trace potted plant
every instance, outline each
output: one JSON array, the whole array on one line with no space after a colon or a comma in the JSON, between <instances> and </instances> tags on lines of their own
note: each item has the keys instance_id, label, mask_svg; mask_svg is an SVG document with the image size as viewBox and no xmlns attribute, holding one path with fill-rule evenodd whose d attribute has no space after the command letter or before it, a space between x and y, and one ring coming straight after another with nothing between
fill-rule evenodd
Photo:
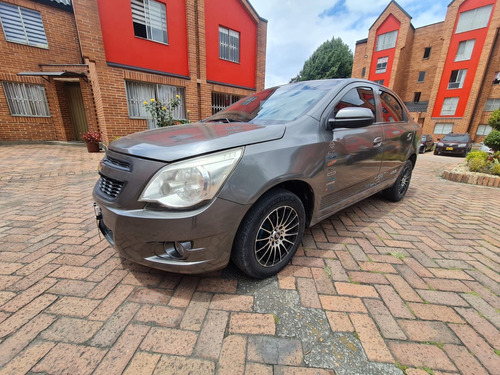
<instances>
[{"instance_id":1,"label":"potted plant","mask_svg":"<svg viewBox=\"0 0 500 375\"><path fill-rule=\"evenodd\" d=\"M89 152L99 152L99 144L102 140L102 136L101 132L97 131L86 131L88 132L82 134L82 138L83 140L86 144L88 151Z\"/></svg>"}]
</instances>

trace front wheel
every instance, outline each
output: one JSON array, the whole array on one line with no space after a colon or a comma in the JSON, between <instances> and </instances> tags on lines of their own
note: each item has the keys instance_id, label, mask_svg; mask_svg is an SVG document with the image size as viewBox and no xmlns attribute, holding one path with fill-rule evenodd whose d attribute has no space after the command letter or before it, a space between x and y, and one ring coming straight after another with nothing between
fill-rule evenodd
<instances>
[{"instance_id":1,"label":"front wheel","mask_svg":"<svg viewBox=\"0 0 500 375\"><path fill-rule=\"evenodd\" d=\"M396 202L401 200L407 192L411 180L413 165L411 161L407 160L402 169L397 179L394 184L390 187L382 191L383 194L386 199Z\"/></svg>"},{"instance_id":2,"label":"front wheel","mask_svg":"<svg viewBox=\"0 0 500 375\"><path fill-rule=\"evenodd\" d=\"M255 278L264 278L274 275L284 268L291 259L299 246L304 232L305 224L305 211L302 202L295 194L283 189L275 189L262 196L247 213L239 227L233 246L231 258L238 268L248 275Z\"/></svg>"}]
</instances>

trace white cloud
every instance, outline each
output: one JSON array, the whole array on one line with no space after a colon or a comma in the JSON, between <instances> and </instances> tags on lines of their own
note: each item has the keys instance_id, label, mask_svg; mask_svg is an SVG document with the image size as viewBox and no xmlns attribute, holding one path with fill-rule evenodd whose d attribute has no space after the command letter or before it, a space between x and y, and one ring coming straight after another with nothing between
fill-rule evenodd
<instances>
[{"instance_id":1,"label":"white cloud","mask_svg":"<svg viewBox=\"0 0 500 375\"><path fill-rule=\"evenodd\" d=\"M389 0L372 0L368 1L352 0L311 0L307 2L302 2L295 0L249 0L260 16L268 20L267 44L266 87L287 83L290 79L298 74L304 63L322 43L334 37L340 37L354 51L356 41L367 37L369 28L388 4ZM397 2L413 17L412 22L414 26L418 27L444 20L446 12L446 5L432 0L401 0ZM340 11L332 15L320 17L320 15L334 7Z\"/></svg>"}]
</instances>

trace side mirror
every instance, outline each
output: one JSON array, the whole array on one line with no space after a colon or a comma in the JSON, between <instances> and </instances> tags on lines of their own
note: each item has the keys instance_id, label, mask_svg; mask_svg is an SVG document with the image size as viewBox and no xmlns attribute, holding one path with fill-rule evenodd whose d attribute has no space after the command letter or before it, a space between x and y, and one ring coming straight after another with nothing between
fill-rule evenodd
<instances>
[{"instance_id":1,"label":"side mirror","mask_svg":"<svg viewBox=\"0 0 500 375\"><path fill-rule=\"evenodd\" d=\"M328 119L327 126L327 130L332 130L336 128L357 128L367 126L372 124L375 119L373 113L369 108L359 107L346 107L339 110L335 117Z\"/></svg>"}]
</instances>

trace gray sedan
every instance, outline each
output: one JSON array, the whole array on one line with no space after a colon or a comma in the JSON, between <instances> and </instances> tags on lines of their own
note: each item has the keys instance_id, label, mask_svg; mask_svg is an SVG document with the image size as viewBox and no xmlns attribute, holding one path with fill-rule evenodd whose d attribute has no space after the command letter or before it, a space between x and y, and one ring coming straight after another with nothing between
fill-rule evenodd
<instances>
[{"instance_id":1,"label":"gray sedan","mask_svg":"<svg viewBox=\"0 0 500 375\"><path fill-rule=\"evenodd\" d=\"M421 130L411 118L399 97L388 89L369 81L353 79L301 82L268 89L245 98L200 123L157 129L127 136L112 143L100 165L100 178L94 189L98 225L102 233L124 258L159 269L183 273L199 273L224 268L231 259L244 272L252 277L263 278L277 273L290 261L300 244L305 228L315 224L344 208L381 191L386 198L395 201L401 200L407 191L416 161Z\"/></svg>"}]
</instances>

